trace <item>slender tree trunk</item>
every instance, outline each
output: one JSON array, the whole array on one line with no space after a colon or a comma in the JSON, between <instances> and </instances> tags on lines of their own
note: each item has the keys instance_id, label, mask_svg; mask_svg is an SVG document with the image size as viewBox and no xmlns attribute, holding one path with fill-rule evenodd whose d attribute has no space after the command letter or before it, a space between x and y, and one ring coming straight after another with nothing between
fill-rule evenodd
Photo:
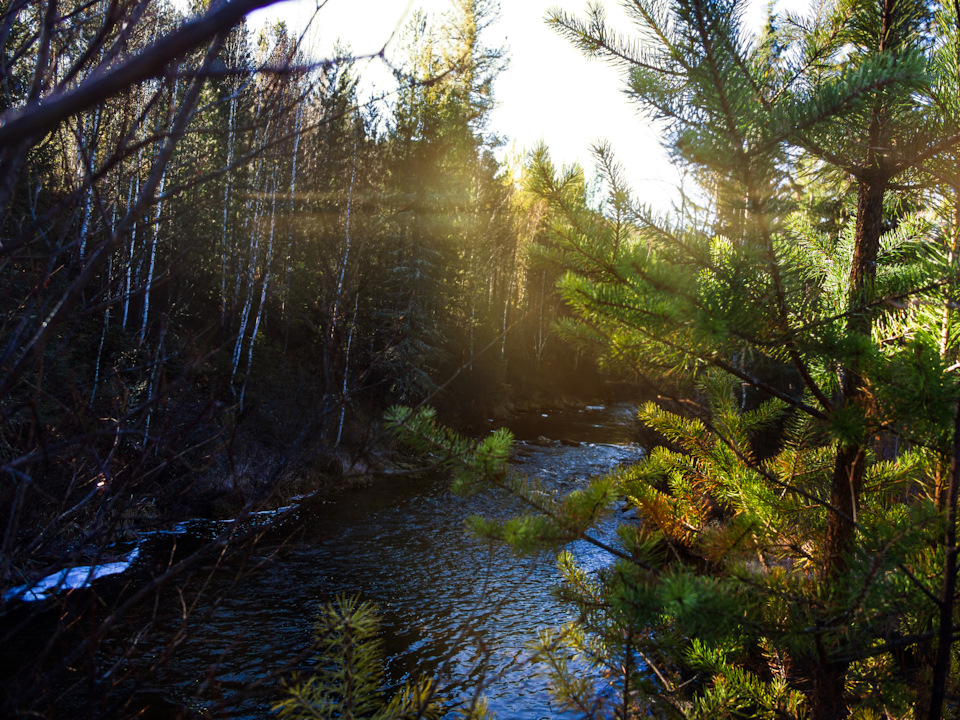
<instances>
[{"instance_id":1,"label":"slender tree trunk","mask_svg":"<svg viewBox=\"0 0 960 720\"><path fill-rule=\"evenodd\" d=\"M954 196L954 202L950 246L948 256L948 265L952 273L956 263L958 251L960 247L960 186L953 188ZM951 307L953 300L951 292L949 288L945 291L941 321L939 351L941 357L946 359L949 348L949 339L950 321L952 316Z\"/></svg>"},{"instance_id":2,"label":"slender tree trunk","mask_svg":"<svg viewBox=\"0 0 960 720\"><path fill-rule=\"evenodd\" d=\"M471 311L470 320L469 343L469 370L472 374L474 368L473 364L475 357L475 337L476 317L477 291L475 287L471 290Z\"/></svg>"},{"instance_id":3,"label":"slender tree trunk","mask_svg":"<svg viewBox=\"0 0 960 720\"><path fill-rule=\"evenodd\" d=\"M502 321L501 342L501 361L505 361L505 355L510 304L513 292L514 283L516 278L517 271L515 262L512 262L513 267L511 272L506 294L504 300L504 305Z\"/></svg>"},{"instance_id":4,"label":"slender tree trunk","mask_svg":"<svg viewBox=\"0 0 960 720\"><path fill-rule=\"evenodd\" d=\"M252 369L252 365L255 341L257 336L263 315L270 282L276 214L276 202L277 186L276 179L274 179L272 196L271 223L267 252L264 263L264 268L260 299L250 340L248 352L246 375L241 390L239 402L242 409L248 379Z\"/></svg>"},{"instance_id":5,"label":"slender tree trunk","mask_svg":"<svg viewBox=\"0 0 960 720\"><path fill-rule=\"evenodd\" d=\"M250 287L251 257L256 254L259 211L263 205L257 194L249 194L244 207L243 234L250 237L250 255L247 259L247 274L244 274L244 261L239 246L239 241L230 245L231 258L230 263L236 270L229 314L233 316L241 302L241 295L245 279ZM241 328L237 336L233 355L231 381L236 373L246 321L247 303L244 303L244 312L241 319ZM260 154L254 166L250 187L257 188L262 173L264 161L263 153ZM261 133L266 136L266 129L257 123L254 130L253 147L258 148L261 142ZM258 91L256 114L259 115L262 105L262 91ZM249 301L251 289L246 296Z\"/></svg>"},{"instance_id":6,"label":"slender tree trunk","mask_svg":"<svg viewBox=\"0 0 960 720\"><path fill-rule=\"evenodd\" d=\"M290 281L292 269L290 264L293 241L293 221L295 206L297 171L297 162L302 114L302 105L298 105L295 121L294 135L288 215L288 227L286 245L284 253L284 277L280 309L281 321L284 326L283 362L286 362L289 333L289 320L286 309L290 291Z\"/></svg>"},{"instance_id":7,"label":"slender tree trunk","mask_svg":"<svg viewBox=\"0 0 960 720\"><path fill-rule=\"evenodd\" d=\"M255 289L255 279L259 253L259 238L258 234L259 216L259 200L255 206L249 261L247 265L247 288L234 350L232 364L231 383L236 375L242 354L243 344Z\"/></svg>"},{"instance_id":8,"label":"slender tree trunk","mask_svg":"<svg viewBox=\"0 0 960 720\"><path fill-rule=\"evenodd\" d=\"M536 348L537 370L541 369L542 356L546 340L544 336L544 306L545 298L546 270L542 270L540 289L539 315L537 344Z\"/></svg>"},{"instance_id":9,"label":"slender tree trunk","mask_svg":"<svg viewBox=\"0 0 960 720\"><path fill-rule=\"evenodd\" d=\"M156 260L157 249L159 242L162 209L163 203L158 198L153 237L153 242L151 243L150 256L147 275L144 292L144 299L141 326L139 336L139 341L141 345L145 340L149 317L149 310ZM163 194L165 183L166 172L165 170L159 182L158 196Z\"/></svg>"},{"instance_id":10,"label":"slender tree trunk","mask_svg":"<svg viewBox=\"0 0 960 720\"><path fill-rule=\"evenodd\" d=\"M96 164L96 144L94 139L94 150L90 150L87 140L88 135L94 138L98 136L102 106L98 106L92 117L88 113L84 118L79 128L78 149L78 169L80 185L90 184L84 193L84 206L80 232L79 258L81 262L85 259L86 244L92 210L93 198L93 184L94 168ZM93 124L92 132L88 132L87 127L88 118Z\"/></svg>"},{"instance_id":11,"label":"slender tree trunk","mask_svg":"<svg viewBox=\"0 0 960 720\"><path fill-rule=\"evenodd\" d=\"M345 247L339 274L330 327L331 340L337 326L341 303L343 298L345 278L349 261L351 246L351 227L352 201L356 169L357 147L357 139L355 139L350 181L348 191L345 224Z\"/></svg>"},{"instance_id":12,"label":"slender tree trunk","mask_svg":"<svg viewBox=\"0 0 960 720\"><path fill-rule=\"evenodd\" d=\"M149 431L152 420L152 416L154 411L157 406L156 399L157 388L166 359L164 350L165 334L165 328L162 328L160 334L157 344L157 348L151 370L151 377L148 398L149 407L148 407L144 430L144 449L147 449L149 442Z\"/></svg>"},{"instance_id":13,"label":"slender tree trunk","mask_svg":"<svg viewBox=\"0 0 960 720\"><path fill-rule=\"evenodd\" d=\"M103 350L106 336L109 326L112 305L108 304L105 310L104 314L102 330L95 363L93 385L91 391L89 402L91 408L97 392L100 374ZM113 257L108 258L107 275L107 296L111 294L113 263Z\"/></svg>"},{"instance_id":14,"label":"slender tree trunk","mask_svg":"<svg viewBox=\"0 0 960 720\"><path fill-rule=\"evenodd\" d=\"M346 295L349 291L347 280L347 271L350 261L352 238L351 234L352 202L356 170L356 163L358 142L355 135L354 148L350 180L348 188L345 223L345 242L344 251L340 265L336 289L330 315L327 341L324 345L323 354L323 366L325 386L328 391L332 392L337 383L336 358L335 353L340 349L337 340L337 332L340 326L340 319L341 307Z\"/></svg>"},{"instance_id":15,"label":"slender tree trunk","mask_svg":"<svg viewBox=\"0 0 960 720\"><path fill-rule=\"evenodd\" d=\"M821 577L826 586L842 582L853 550L860 496L863 484L868 438L864 437L838 449L835 461L823 554ZM854 243L854 253L850 271L849 315L846 328L847 336L868 335L871 329L871 314L865 306L874 282L882 228L883 200L887 180L880 171L866 173L859 181L857 215ZM845 718L848 713L844 696L844 687L848 663L834 661L829 657L834 647L828 647L815 667L809 720L835 720ZM859 406L866 414L869 399L862 380L859 363L854 361L842 370L840 407Z\"/></svg>"},{"instance_id":16,"label":"slender tree trunk","mask_svg":"<svg viewBox=\"0 0 960 720\"><path fill-rule=\"evenodd\" d=\"M135 220L132 225L128 247L129 255L125 270L124 298L122 319L121 326L126 329L128 320L130 305L130 300L133 284L133 276L132 278L136 245L136 239L137 223ZM139 176L137 173L136 177L131 177L126 209L128 213L131 206L133 195L135 181L137 186L136 194L139 196Z\"/></svg>"},{"instance_id":17,"label":"slender tree trunk","mask_svg":"<svg viewBox=\"0 0 960 720\"><path fill-rule=\"evenodd\" d=\"M159 242L163 203L162 196L164 191L167 168L165 167L161 176L157 193L157 205L154 230L147 276L145 286L142 319L139 340L140 344L144 342L149 319L149 310L156 260L157 249ZM176 105L178 96L179 81L175 81L170 98L172 116L172 107Z\"/></svg>"},{"instance_id":18,"label":"slender tree trunk","mask_svg":"<svg viewBox=\"0 0 960 720\"><path fill-rule=\"evenodd\" d=\"M234 129L237 98L235 94L231 101L228 125L227 156L226 166L227 170L225 179L222 239L221 274L221 329L226 327L227 304L226 287L226 281L228 270L229 246L230 242L229 231L229 210L232 173L231 167L233 160Z\"/></svg>"},{"instance_id":19,"label":"slender tree trunk","mask_svg":"<svg viewBox=\"0 0 960 720\"><path fill-rule=\"evenodd\" d=\"M252 207L252 219L250 223L250 253L247 264L246 283L247 288L232 359L231 385L235 377L240 362L246 330L255 290L256 274L259 252L259 234L260 214L263 207L262 199L254 199ZM243 282L238 263L238 272L234 297L234 304L238 303L238 298ZM254 182L255 188L262 171L263 158L261 158L255 173Z\"/></svg>"},{"instance_id":20,"label":"slender tree trunk","mask_svg":"<svg viewBox=\"0 0 960 720\"><path fill-rule=\"evenodd\" d=\"M350 365L350 358L353 338L356 325L358 306L359 294L355 294L354 301L354 307L347 339L340 402L340 415L338 425L338 429L335 446L339 446L341 439L344 424Z\"/></svg>"},{"instance_id":21,"label":"slender tree trunk","mask_svg":"<svg viewBox=\"0 0 960 720\"><path fill-rule=\"evenodd\" d=\"M958 493L960 489L960 403L958 405L955 421L955 430L953 451L948 488L946 494L946 509L944 547L944 569L940 605L937 652L933 669L928 720L940 720L942 713L950 670L954 628L953 617L955 609L955 603L957 579L957 515Z\"/></svg>"}]
</instances>

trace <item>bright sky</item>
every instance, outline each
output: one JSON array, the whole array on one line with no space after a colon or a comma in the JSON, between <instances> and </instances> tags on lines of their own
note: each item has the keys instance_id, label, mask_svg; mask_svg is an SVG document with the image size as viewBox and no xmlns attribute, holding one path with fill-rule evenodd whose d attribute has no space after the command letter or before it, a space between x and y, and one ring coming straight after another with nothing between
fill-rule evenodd
<instances>
[{"instance_id":1,"label":"bright sky","mask_svg":"<svg viewBox=\"0 0 960 720\"><path fill-rule=\"evenodd\" d=\"M591 173L590 145L601 139L609 140L631 183L635 196L664 211L676 197L680 178L658 143L656 128L640 116L621 91L623 86L618 72L607 64L588 60L544 24L544 15L553 6L583 15L588 0L501 0L501 19L486 32L485 43L491 46L506 45L511 64L498 80L494 91L499 105L492 113L491 129L508 140L501 153L527 150L544 139L556 165L577 162ZM326 0L315 22L320 56L327 52L337 38L345 40L357 55L376 53L406 22L416 7L435 15L450 9L450 0ZM268 19L284 19L292 29L299 26L322 0L288 0L251 17L253 28ZM367 86L387 86L383 74L372 66L363 76ZM611 22L624 17L617 1L602 0ZM754 22L760 22L765 0L754 0ZM394 45L387 45L388 59ZM785 0L795 6L799 0ZM619 26L630 28L626 20Z\"/></svg>"}]
</instances>

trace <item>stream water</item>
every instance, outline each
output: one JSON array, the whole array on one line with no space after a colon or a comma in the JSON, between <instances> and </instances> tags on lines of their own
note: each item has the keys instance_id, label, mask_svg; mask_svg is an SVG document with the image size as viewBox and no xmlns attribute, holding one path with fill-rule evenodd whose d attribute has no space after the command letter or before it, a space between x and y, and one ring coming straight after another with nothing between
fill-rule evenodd
<instances>
[{"instance_id":1,"label":"stream water","mask_svg":"<svg viewBox=\"0 0 960 720\"><path fill-rule=\"evenodd\" d=\"M464 519L475 513L504 518L518 509L509 499L490 492L464 499L452 494L444 477L376 481L373 486L341 495L305 510L299 520L307 528L279 557L226 593L216 611L187 627L187 640L157 683L183 697L199 695L217 706L214 717L266 718L279 693L275 680L264 682L262 692L249 693L250 686L269 677L308 647L318 606L340 593L357 594L376 603L382 612L390 679L396 682L415 673L446 669L464 691L483 680L490 707L501 718L528 720L558 716L546 690L546 681L525 661L525 645L543 628L557 626L570 619L570 611L555 600L550 590L558 580L552 554L537 558L519 557L502 548L491 548L465 534ZM541 478L545 485L563 491L573 490L590 476L638 458L643 451L635 444L634 407L626 404L520 417L508 424L519 441L515 469ZM580 541L571 548L588 567L602 567L610 558ZM543 445L533 444L539 436L582 443ZM232 582L236 572L226 567L213 581ZM611 534L615 519L599 532ZM266 557L270 547L257 550Z\"/></svg>"}]
</instances>

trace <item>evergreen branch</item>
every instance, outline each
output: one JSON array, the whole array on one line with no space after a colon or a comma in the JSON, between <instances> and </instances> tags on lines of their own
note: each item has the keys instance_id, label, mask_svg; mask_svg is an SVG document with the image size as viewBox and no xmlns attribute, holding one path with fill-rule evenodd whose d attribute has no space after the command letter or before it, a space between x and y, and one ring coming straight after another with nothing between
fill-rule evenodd
<instances>
[{"instance_id":1,"label":"evergreen branch","mask_svg":"<svg viewBox=\"0 0 960 720\"><path fill-rule=\"evenodd\" d=\"M587 56L598 57L605 54L608 58L632 68L641 68L666 75L680 78L684 77L684 72L673 70L661 63L655 63L650 60L640 57L640 53L625 44L617 36L609 37L602 6L597 5L590 8L591 15L589 26L558 7L550 9L547 14L547 22L563 34ZM651 26L664 48L671 48L665 36ZM677 60L674 55L671 59Z\"/></svg>"},{"instance_id":2,"label":"evergreen branch","mask_svg":"<svg viewBox=\"0 0 960 720\"><path fill-rule=\"evenodd\" d=\"M799 108L805 111L799 121L792 112L783 117L777 117L772 125L774 129L757 148L757 152L768 152L790 138L795 138L808 150L857 177L872 168L857 162L852 163L810 139L806 131L854 106L869 95L896 85L915 83L924 71L919 59L914 53L890 57L882 56L841 77L835 84L823 87L815 97L806 99ZM887 174L891 177L903 169L891 168ZM912 69L911 64L918 65L917 69Z\"/></svg>"},{"instance_id":3,"label":"evergreen branch","mask_svg":"<svg viewBox=\"0 0 960 720\"><path fill-rule=\"evenodd\" d=\"M944 174L928 165L922 165L918 164L917 167L921 172L924 172L932 176L935 180L948 187L953 188L960 187L960 178L949 178Z\"/></svg>"},{"instance_id":4,"label":"evergreen branch","mask_svg":"<svg viewBox=\"0 0 960 720\"><path fill-rule=\"evenodd\" d=\"M787 337L786 346L792 362L799 373L804 383L827 412L833 411L833 405L823 392L812 376L797 347L795 334L791 333L785 294L780 273L780 266L767 222L762 219L761 232L768 257L768 267L774 286L777 310L782 332ZM761 219L766 216L761 210Z\"/></svg>"},{"instance_id":5,"label":"evergreen branch","mask_svg":"<svg viewBox=\"0 0 960 720\"><path fill-rule=\"evenodd\" d=\"M856 520L850 515L829 503L789 482L781 480L741 452L736 446L707 419L701 418L704 425L746 465L772 483L786 491L793 492L849 522L856 528L862 529ZM897 563L896 568L906 576L909 581L913 584L938 607L941 601L902 563ZM862 592L866 593L866 586ZM878 568L875 564L874 571Z\"/></svg>"},{"instance_id":6,"label":"evergreen branch","mask_svg":"<svg viewBox=\"0 0 960 720\"><path fill-rule=\"evenodd\" d=\"M891 174L897 174L909 168L918 167L923 164L926 160L936 157L960 144L960 132L955 132L948 136L910 157L904 157L898 151L895 157Z\"/></svg>"},{"instance_id":7,"label":"evergreen branch","mask_svg":"<svg viewBox=\"0 0 960 720\"><path fill-rule=\"evenodd\" d=\"M805 324L797 328L796 332L805 332L846 319L860 312L901 301L955 284L957 280L956 276L935 281L922 286L898 293L885 296L863 304L858 308L850 309L841 313L836 313ZM779 342L785 342L787 338L781 337Z\"/></svg>"},{"instance_id":8,"label":"evergreen branch","mask_svg":"<svg viewBox=\"0 0 960 720\"><path fill-rule=\"evenodd\" d=\"M841 21L832 23L829 37L817 47L814 52L805 55L804 62L797 66L790 77L783 81L780 88L771 99L771 104L776 103L785 92L789 91L798 80L807 76L815 65L826 60L835 49L835 45L841 34L845 22Z\"/></svg>"},{"instance_id":9,"label":"evergreen branch","mask_svg":"<svg viewBox=\"0 0 960 720\"><path fill-rule=\"evenodd\" d=\"M672 60L678 64L683 69L683 73L678 73L681 77L690 71L690 67L682 53L677 52L676 43L669 37L668 32L664 27L669 24L669 20L663 17L657 17L649 9L647 3L635 0L625 4L627 12L631 15L657 39L661 45L670 55Z\"/></svg>"},{"instance_id":10,"label":"evergreen branch","mask_svg":"<svg viewBox=\"0 0 960 720\"><path fill-rule=\"evenodd\" d=\"M800 145L815 156L827 161L832 165L841 169L853 176L859 179L862 173L861 166L855 162L851 163L851 158L845 158L839 154L827 149L823 146L813 140L807 135L799 132L796 136Z\"/></svg>"},{"instance_id":11,"label":"evergreen branch","mask_svg":"<svg viewBox=\"0 0 960 720\"><path fill-rule=\"evenodd\" d=\"M791 396L735 367L718 356L702 355L700 359L748 383L752 386L767 393L772 397L779 399L804 412L811 416L822 420L828 418L824 412L806 403Z\"/></svg>"},{"instance_id":12,"label":"evergreen branch","mask_svg":"<svg viewBox=\"0 0 960 720\"><path fill-rule=\"evenodd\" d=\"M924 633L919 633L898 638L870 647L859 652L850 653L843 655L836 655L833 659L838 662L850 663L865 660L889 653L895 650L920 644L936 637L936 631L929 631ZM960 639L960 634L954 634L953 641Z\"/></svg>"},{"instance_id":13,"label":"evergreen branch","mask_svg":"<svg viewBox=\"0 0 960 720\"><path fill-rule=\"evenodd\" d=\"M719 68L709 24L706 15L709 11L702 0L690 0L696 20L695 31L699 36L706 59L708 69L713 79L713 90L717 92L721 107L723 122L726 124L730 142L735 145L737 153L742 152L743 140L738 131L736 121L727 92L727 84Z\"/></svg>"},{"instance_id":14,"label":"evergreen branch","mask_svg":"<svg viewBox=\"0 0 960 720\"><path fill-rule=\"evenodd\" d=\"M854 519L850 515L817 496L791 483L782 480L745 455L723 434L707 420L703 420L705 425L717 439L721 442L742 462L753 471L761 475L769 482L776 486L805 498L816 505L840 517L849 522L854 523Z\"/></svg>"},{"instance_id":15,"label":"evergreen branch","mask_svg":"<svg viewBox=\"0 0 960 720\"><path fill-rule=\"evenodd\" d=\"M688 355L726 372L746 382L751 386L763 391L773 397L779 399L812 416L821 419L826 419L827 415L822 411L790 395L734 366L721 358L718 354L695 350L663 337L654 334L645 327L634 323L630 323L633 330L654 343L665 346L682 355ZM599 301L600 306L614 308L629 309L635 313L656 316L652 313L623 304L606 301ZM581 291L577 290L586 300L594 300Z\"/></svg>"}]
</instances>

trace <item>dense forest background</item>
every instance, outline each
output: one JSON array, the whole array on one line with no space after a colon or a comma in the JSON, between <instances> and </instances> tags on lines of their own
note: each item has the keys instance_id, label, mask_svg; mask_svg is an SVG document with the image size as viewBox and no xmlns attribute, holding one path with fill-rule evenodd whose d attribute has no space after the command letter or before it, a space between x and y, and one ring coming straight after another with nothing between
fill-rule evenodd
<instances>
[{"instance_id":1,"label":"dense forest background","mask_svg":"<svg viewBox=\"0 0 960 720\"><path fill-rule=\"evenodd\" d=\"M283 504L289 497L365 477L383 465L382 412L393 403L432 403L457 426L476 426L523 403L555 403L602 392L604 380L592 363L551 335L551 323L563 311L554 283L559 270L534 263L526 252L541 231L543 203L523 189L521 158L503 165L492 152L502 141L486 129L496 76L505 62L504 50L484 45L483 31L496 15L493 3L463 0L442 17L411 16L387 59L397 90L361 102L358 87L360 60L345 46L320 61L310 54L305 37L280 24L252 32L243 15L267 2L176 3L141 0L36 3L15 0L0 7L2 275L0 338L3 485L0 489L0 583L8 660L29 645L36 625L19 621L14 608L27 583L61 568L108 562L123 554L110 548L189 516L227 518ZM6 680L6 708L51 707L51 643ZM213 549L249 547L231 536L214 542ZM72 612L51 632L57 638L77 621ZM75 639L74 653L89 652L90 638Z\"/></svg>"},{"instance_id":2,"label":"dense forest background","mask_svg":"<svg viewBox=\"0 0 960 720\"><path fill-rule=\"evenodd\" d=\"M561 351L549 325L561 310L553 285L557 271L532 265L525 250L536 238L541 207L515 180L523 168L498 164L486 123L503 51L482 45L481 31L493 11L483 3L463 2L442 18L414 17L403 33L395 69L398 91L360 105L354 59L341 47L336 59L313 63L282 24L253 34L240 22L209 47L177 57L161 75L123 87L7 154L4 226L7 280L4 284L5 454L14 479L3 497L11 522L2 554L8 582L28 570L18 564L21 550L38 563L46 546L63 541L64 512L87 534L92 512L108 525L116 522L109 497L124 496L147 475L157 479L144 501L155 505L180 473L195 492L197 470L219 462L218 482L230 482L243 502L249 489L237 485L238 464L258 462L257 453L279 453L304 432L315 462L336 463L338 446L366 443L379 413L393 403L433 402L460 425L485 420L506 402L548 393L575 379L576 354ZM35 5L6 12L6 107L19 108L70 89L170 34L190 18L165 2L118 7L110 4L57 8L49 37L35 34L46 22ZM42 494L27 478L43 475ZM47 519L34 527L35 510Z\"/></svg>"}]
</instances>

